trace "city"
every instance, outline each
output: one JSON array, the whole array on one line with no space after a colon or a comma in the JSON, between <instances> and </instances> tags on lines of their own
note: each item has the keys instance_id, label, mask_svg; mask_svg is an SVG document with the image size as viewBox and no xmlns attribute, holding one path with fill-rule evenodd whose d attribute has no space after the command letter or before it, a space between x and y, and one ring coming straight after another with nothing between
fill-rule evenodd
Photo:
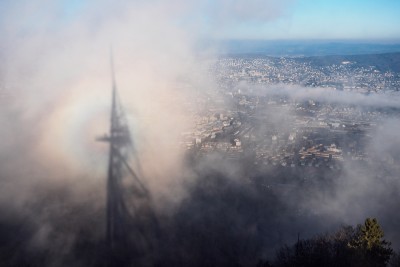
<instances>
[{"instance_id":1,"label":"city","mask_svg":"<svg viewBox=\"0 0 400 267\"><path fill-rule=\"evenodd\" d=\"M362 95L377 94L375 95L396 94L400 85L400 74L389 70L382 73L373 66L356 68L351 67L355 62L344 62L340 65L317 66L309 62L298 63L307 59L297 58L255 58L234 57L219 59L210 70L215 76L217 88L198 95L196 101L191 105L204 107L198 112L194 112L193 119L196 123L195 128L182 134L182 146L191 151L202 154L218 151L233 159L252 158L253 165L268 165L290 167L340 168L343 160L362 161L367 164L371 159L365 149L371 133L379 124L382 119L399 115L399 107L379 107L356 103L343 103L328 99L313 99L305 94L301 95L287 91L285 87L296 85L306 87L322 89L328 92L349 92ZM274 90L263 90L263 87L275 86ZM393 163L394 159L386 158L389 163Z\"/></svg>"}]
</instances>

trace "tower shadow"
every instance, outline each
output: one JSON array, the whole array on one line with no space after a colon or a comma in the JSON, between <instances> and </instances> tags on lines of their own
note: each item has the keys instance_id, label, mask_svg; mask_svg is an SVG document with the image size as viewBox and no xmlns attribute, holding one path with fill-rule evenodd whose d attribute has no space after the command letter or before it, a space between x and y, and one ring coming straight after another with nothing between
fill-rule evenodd
<instances>
[{"instance_id":1,"label":"tower shadow","mask_svg":"<svg viewBox=\"0 0 400 267\"><path fill-rule=\"evenodd\" d=\"M138 156L133 146L130 132L124 111L118 97L112 58L111 54L112 90L112 96L109 134L96 139L96 140L109 143L109 156L107 182L106 219L105 257L107 262L106 266L129 266L133 265L146 266L153 266L155 246L159 228L157 219L153 210L151 194L142 181L142 177L137 174L141 172ZM129 163L129 156L133 154L135 161L136 171Z\"/></svg>"}]
</instances>

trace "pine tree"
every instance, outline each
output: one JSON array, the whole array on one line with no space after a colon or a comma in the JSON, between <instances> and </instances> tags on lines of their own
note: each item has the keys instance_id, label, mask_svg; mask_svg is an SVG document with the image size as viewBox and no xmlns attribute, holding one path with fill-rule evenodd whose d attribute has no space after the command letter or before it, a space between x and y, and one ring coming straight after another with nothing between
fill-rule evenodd
<instances>
[{"instance_id":1,"label":"pine tree","mask_svg":"<svg viewBox=\"0 0 400 267\"><path fill-rule=\"evenodd\" d=\"M353 239L349 242L349 247L355 249L358 253L363 255L367 262L373 263L373 266L385 266L389 260L393 252L390 247L390 243L383 239L384 233L379 224L376 218L367 218L364 223L364 225L358 225L356 233Z\"/></svg>"}]
</instances>

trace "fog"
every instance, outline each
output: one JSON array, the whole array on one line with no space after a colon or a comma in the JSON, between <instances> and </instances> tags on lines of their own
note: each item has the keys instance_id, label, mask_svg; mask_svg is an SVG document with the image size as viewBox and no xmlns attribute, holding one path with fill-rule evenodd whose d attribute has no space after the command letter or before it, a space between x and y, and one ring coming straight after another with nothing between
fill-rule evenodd
<instances>
[{"instance_id":1,"label":"fog","mask_svg":"<svg viewBox=\"0 0 400 267\"><path fill-rule=\"evenodd\" d=\"M200 51L196 49L204 38L223 37L230 29L255 20L265 22L287 16L293 1L247 1L245 5L238 1L219 1L215 4L192 1L89 1L73 4L62 1L1 1L0 6L0 200L0 234L6 245L0 248L0 263L11 266L105 266L105 213L108 146L94 139L108 132L111 95L110 48L113 52L118 93L128 119L142 180L152 194L152 206L159 222L159 234L151 237L154 247L132 259L132 263L147 266L230 266L237 264L252 266L260 259L271 258L278 246L294 242L299 234L304 237L331 230L340 225L361 223L366 217L378 217L387 233L387 237L397 247L399 223L396 212L399 185L397 164L388 165L381 159L389 157L397 163L399 152L398 120L386 120L374 133L368 148L375 162L367 167L345 162L342 171L311 175L333 182L302 184L300 178L311 174L271 168L257 174L247 161L233 163L217 152L200 158L187 156L179 147L182 132L194 126L190 112L185 104L197 94L218 87L207 70L215 58L216 47ZM361 103L381 107L398 107L397 96L365 95L328 91L324 88L309 88L277 86L273 88L251 87L258 94L269 94L279 90L298 99L310 98L347 104ZM297 180L291 187L280 190L270 190L260 186L256 179L279 179ZM289 129L291 121L282 122L282 118L291 111L283 110L280 114L270 118L272 124ZM209 14L206 22L203 14Z\"/></svg>"},{"instance_id":2,"label":"fog","mask_svg":"<svg viewBox=\"0 0 400 267\"><path fill-rule=\"evenodd\" d=\"M61 182L65 181L85 183L79 176L88 176L87 180L100 179L106 170L107 146L95 142L95 137L107 133L109 114L111 89L110 46L113 46L118 88L124 106L129 115L136 146L144 163L153 166L145 168L161 188L163 181L155 176L175 176L174 171L180 168L178 152L173 148L186 122L180 102L187 93L179 89L176 82L179 77L192 77L190 73L196 73L197 63L191 50L191 40L184 31L175 26L175 11L164 8L174 8L162 2L148 3L138 2L114 4L106 1L84 4L80 12L70 15L62 13L62 3L44 1L33 4L21 2L15 3L10 2L4 3L2 35L7 37L3 43L2 85L5 95L2 99L3 104L1 136L6 147L1 149L3 157L32 157L31 162L14 160L8 168L15 169L20 164L47 173L41 178ZM24 155L17 155L18 147L24 150ZM15 144L10 143L15 138L20 138ZM23 19L16 20L17 15Z\"/></svg>"},{"instance_id":3,"label":"fog","mask_svg":"<svg viewBox=\"0 0 400 267\"><path fill-rule=\"evenodd\" d=\"M276 175L276 170L266 172L261 175L283 178L297 177L305 180L291 189L289 194L277 195L291 212L302 211L304 215L297 217L301 220L300 224L293 222L292 226L301 230L301 226L311 224L314 233L327 231L341 225L355 225L363 221L367 217L374 217L379 218L385 231L385 237L390 240L395 249L399 248L398 238L399 220L395 211L398 207L399 199L396 193L400 185L398 160L400 153L398 130L399 121L398 117L398 100L399 94L396 92L376 93L368 95L354 92L336 90L331 88L308 88L298 85L253 85L240 82L234 90L239 89L252 95L269 97L284 96L289 101L300 103L312 100L323 105L332 104L341 107L351 107L355 112L366 111L374 112L378 110L385 111L372 124L378 124L367 132L367 140L363 148L370 159L366 162L345 159L340 165L340 170L320 172L316 170L310 172L298 170L293 174ZM259 126L259 136L269 128L281 133L290 132L293 127L295 112L286 105L282 105L277 109L263 109L257 112L267 117L268 126ZM302 230L306 235L308 230Z\"/></svg>"},{"instance_id":4,"label":"fog","mask_svg":"<svg viewBox=\"0 0 400 267\"><path fill-rule=\"evenodd\" d=\"M345 91L327 87L305 87L301 85L286 84L266 85L251 85L245 82L241 82L234 88L251 94L252 95L262 96L275 95L282 95L287 96L291 99L297 101L313 100L325 103L370 107L381 108L399 108L399 94L395 91L388 91L372 93L362 93L354 91Z\"/></svg>"},{"instance_id":5,"label":"fog","mask_svg":"<svg viewBox=\"0 0 400 267\"><path fill-rule=\"evenodd\" d=\"M85 259L93 260L101 258L101 250L95 249L104 242L105 228L105 199L108 146L95 141L96 137L107 133L111 100L110 45L113 49L118 89L129 120L136 149L142 164L144 181L152 191L156 200L160 197L164 202L175 202L180 199L181 153L175 149L178 138L187 123L181 106L182 98L189 93L178 89L176 82L180 77L197 78L202 75L195 71L200 64L195 59L191 47L193 40L188 33L176 26L175 14L180 11L165 2L144 3L140 1L115 4L110 1L98 1L84 4L80 9L72 14L66 14L63 6L67 2L41 1L33 3L27 1L3 1L0 9L1 59L1 83L0 148L2 234L7 244L1 252L3 265L21 265L25 261L36 266L54 266L76 264ZM80 255L80 244L93 244Z\"/></svg>"}]
</instances>

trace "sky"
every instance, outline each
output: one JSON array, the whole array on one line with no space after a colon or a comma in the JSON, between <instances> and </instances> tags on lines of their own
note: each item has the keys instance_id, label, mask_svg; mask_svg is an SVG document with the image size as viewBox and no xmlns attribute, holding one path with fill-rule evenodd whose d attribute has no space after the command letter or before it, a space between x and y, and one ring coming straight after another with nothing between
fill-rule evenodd
<instances>
[{"instance_id":1,"label":"sky","mask_svg":"<svg viewBox=\"0 0 400 267\"><path fill-rule=\"evenodd\" d=\"M400 40L400 15L400 1L396 0L252 0L248 1L232 0L204 1L188 1L172 0L170 6L185 6L177 14L177 21L185 25L195 25L201 37L221 39L342 39L389 40ZM65 0L64 4L65 14L70 17L80 13L84 15L85 7L89 1L81 0ZM156 3L164 0L151 0ZM165 11L171 13L171 8Z\"/></svg>"},{"instance_id":2,"label":"sky","mask_svg":"<svg viewBox=\"0 0 400 267\"><path fill-rule=\"evenodd\" d=\"M400 11L400 1L394 0L298 0L292 8L292 13L287 20L287 30L283 35L278 37L284 38L285 33L292 38L317 39L400 39L400 30L398 26L400 23L400 18L398 15ZM266 27L266 31L273 31L270 27ZM278 35L279 33L274 32L272 33Z\"/></svg>"}]
</instances>

